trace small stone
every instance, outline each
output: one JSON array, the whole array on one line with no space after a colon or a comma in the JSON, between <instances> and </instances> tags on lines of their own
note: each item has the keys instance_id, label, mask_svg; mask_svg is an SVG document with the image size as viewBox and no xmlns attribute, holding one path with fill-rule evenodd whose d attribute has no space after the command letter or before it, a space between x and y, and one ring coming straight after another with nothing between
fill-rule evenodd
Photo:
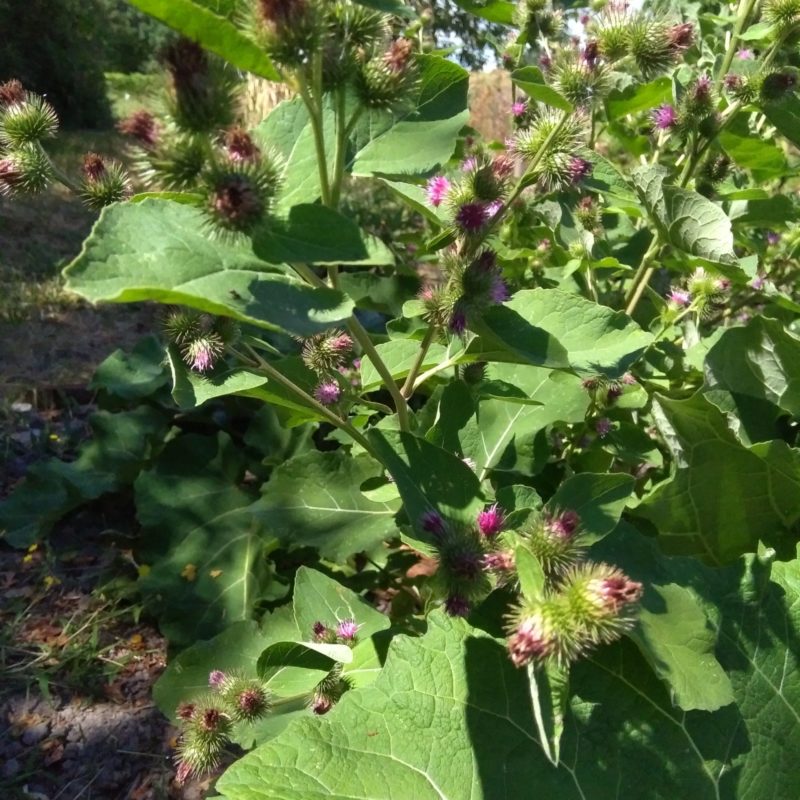
<instances>
[{"instance_id":1,"label":"small stone","mask_svg":"<svg viewBox=\"0 0 800 800\"><path fill-rule=\"evenodd\" d=\"M16 402L11 405L11 411L18 414L25 415L32 413L33 408L32 404L24 402Z\"/></svg>"},{"instance_id":2,"label":"small stone","mask_svg":"<svg viewBox=\"0 0 800 800\"><path fill-rule=\"evenodd\" d=\"M48 735L49 727L48 723L40 723L26 729L22 736L22 743L29 746L35 745Z\"/></svg>"},{"instance_id":3,"label":"small stone","mask_svg":"<svg viewBox=\"0 0 800 800\"><path fill-rule=\"evenodd\" d=\"M20 771L21 765L17 758L11 758L6 761L2 769L2 774L4 778L10 778L16 775Z\"/></svg>"}]
</instances>

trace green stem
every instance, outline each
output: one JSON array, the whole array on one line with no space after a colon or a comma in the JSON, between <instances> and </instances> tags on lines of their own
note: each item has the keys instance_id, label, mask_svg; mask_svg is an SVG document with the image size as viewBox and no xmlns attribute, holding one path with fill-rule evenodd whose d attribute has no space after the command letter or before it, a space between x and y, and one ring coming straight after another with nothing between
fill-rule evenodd
<instances>
[{"instance_id":1,"label":"green stem","mask_svg":"<svg viewBox=\"0 0 800 800\"><path fill-rule=\"evenodd\" d=\"M550 145L566 124L573 112L565 112L557 125L546 138L541 147L530 163L525 173L518 181L507 200L503 204L484 231L471 244L472 252L476 251L501 221L512 204L531 182L534 171L547 152Z\"/></svg>"},{"instance_id":2,"label":"green stem","mask_svg":"<svg viewBox=\"0 0 800 800\"><path fill-rule=\"evenodd\" d=\"M420 374L416 379L413 386L413 390L415 390L421 386L427 379L453 366L457 366L459 358L463 355L463 350L456 355L451 357Z\"/></svg>"},{"instance_id":3,"label":"green stem","mask_svg":"<svg viewBox=\"0 0 800 800\"><path fill-rule=\"evenodd\" d=\"M348 329L361 347L363 352L369 359L382 379L385 387L391 394L396 409L401 430L410 431L410 423L408 406L405 398L401 392L390 371L377 352L369 334L356 317L352 316L347 325Z\"/></svg>"},{"instance_id":4,"label":"green stem","mask_svg":"<svg viewBox=\"0 0 800 800\"><path fill-rule=\"evenodd\" d=\"M263 358L249 345L245 343L249 358L231 348L231 352L245 360L251 360L259 370L301 399L334 426L344 431L355 441L377 460L380 460L365 436L348 422L335 414L298 386Z\"/></svg>"},{"instance_id":5,"label":"green stem","mask_svg":"<svg viewBox=\"0 0 800 800\"><path fill-rule=\"evenodd\" d=\"M76 195L80 195L82 191L80 186L72 181L69 177L58 168L57 168L48 154L41 144L37 143L38 148L44 155L48 163L52 176L59 182Z\"/></svg>"},{"instance_id":6,"label":"green stem","mask_svg":"<svg viewBox=\"0 0 800 800\"><path fill-rule=\"evenodd\" d=\"M348 138L348 125L345 120L346 112L346 94L343 87L337 91L336 106L336 130L337 134L333 176L331 182L331 203L332 207L338 207L343 182Z\"/></svg>"},{"instance_id":7,"label":"green stem","mask_svg":"<svg viewBox=\"0 0 800 800\"><path fill-rule=\"evenodd\" d=\"M721 82L727 74L733 60L736 50L739 38L749 18L756 3L756 0L739 0L739 4L737 8L737 16L729 45L717 76L717 83Z\"/></svg>"},{"instance_id":8,"label":"green stem","mask_svg":"<svg viewBox=\"0 0 800 800\"><path fill-rule=\"evenodd\" d=\"M323 204L331 206L331 190L329 180L323 125L321 96L312 97L304 77L299 74L298 81L299 93L308 111L311 123L315 146L320 182L320 187Z\"/></svg>"},{"instance_id":9,"label":"green stem","mask_svg":"<svg viewBox=\"0 0 800 800\"><path fill-rule=\"evenodd\" d=\"M430 325L421 343L420 349L403 385L400 391L404 398L409 398L413 394L415 381L418 375L428 351L435 337L435 326Z\"/></svg>"},{"instance_id":10,"label":"green stem","mask_svg":"<svg viewBox=\"0 0 800 800\"><path fill-rule=\"evenodd\" d=\"M644 255L635 275L628 295L626 298L626 314L632 315L642 295L652 276L654 269L650 264L657 254L660 246L659 237L657 233Z\"/></svg>"}]
</instances>

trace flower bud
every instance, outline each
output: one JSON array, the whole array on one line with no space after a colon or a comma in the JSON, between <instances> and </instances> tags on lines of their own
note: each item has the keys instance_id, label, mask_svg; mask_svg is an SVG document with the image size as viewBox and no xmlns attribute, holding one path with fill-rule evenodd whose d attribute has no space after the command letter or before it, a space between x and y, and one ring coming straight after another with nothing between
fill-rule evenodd
<instances>
[{"instance_id":1,"label":"flower bud","mask_svg":"<svg viewBox=\"0 0 800 800\"><path fill-rule=\"evenodd\" d=\"M497 502L487 509L479 513L477 519L477 524L481 534L489 538L496 536L503 529L505 521L505 516L503 512L499 507Z\"/></svg>"},{"instance_id":2,"label":"flower bud","mask_svg":"<svg viewBox=\"0 0 800 800\"><path fill-rule=\"evenodd\" d=\"M48 187L52 176L52 168L46 155L38 144L28 144L11 151L0 160L0 194L4 195L21 194L38 194Z\"/></svg>"},{"instance_id":3,"label":"flower bud","mask_svg":"<svg viewBox=\"0 0 800 800\"><path fill-rule=\"evenodd\" d=\"M84 176L81 186L81 198L86 206L93 210L99 210L112 203L124 200L131 194L129 178L123 167L118 163L114 161L107 163L96 153L89 153L84 158L83 168Z\"/></svg>"},{"instance_id":4,"label":"flower bud","mask_svg":"<svg viewBox=\"0 0 800 800\"><path fill-rule=\"evenodd\" d=\"M224 137L224 146L231 161L238 162L257 162L260 157L260 150L255 144L251 136L239 126L236 126L227 130Z\"/></svg>"},{"instance_id":5,"label":"flower bud","mask_svg":"<svg viewBox=\"0 0 800 800\"><path fill-rule=\"evenodd\" d=\"M397 109L408 103L417 85L418 73L411 55L411 49L406 45L399 46L395 43L388 52L371 58L359 65L355 78L355 86L358 97L365 107L381 110L390 110Z\"/></svg>"},{"instance_id":6,"label":"flower bud","mask_svg":"<svg viewBox=\"0 0 800 800\"><path fill-rule=\"evenodd\" d=\"M223 355L227 346L234 343L239 337L239 326L231 319L198 312L192 309L175 309L168 314L164 323L164 329L168 339L178 347L185 362L192 369L202 374L213 369Z\"/></svg>"},{"instance_id":7,"label":"flower bud","mask_svg":"<svg viewBox=\"0 0 800 800\"><path fill-rule=\"evenodd\" d=\"M320 382L314 389L314 398L324 406L328 406L336 404L341 398L341 388L335 381L330 380Z\"/></svg>"},{"instance_id":8,"label":"flower bud","mask_svg":"<svg viewBox=\"0 0 800 800\"><path fill-rule=\"evenodd\" d=\"M358 630L360 626L356 623L354 619L346 619L339 622L336 629L336 634L339 639L347 643L355 643L357 636Z\"/></svg>"},{"instance_id":9,"label":"flower bud","mask_svg":"<svg viewBox=\"0 0 800 800\"><path fill-rule=\"evenodd\" d=\"M137 140L142 146L149 148L153 147L157 143L158 137L158 127L154 117L148 110L140 109L118 123L117 130L124 135L130 136Z\"/></svg>"},{"instance_id":10,"label":"flower bud","mask_svg":"<svg viewBox=\"0 0 800 800\"><path fill-rule=\"evenodd\" d=\"M446 531L446 527L445 522L441 515L435 510L430 510L423 513L419 523L422 530L435 536L440 537L444 535Z\"/></svg>"},{"instance_id":11,"label":"flower bud","mask_svg":"<svg viewBox=\"0 0 800 800\"><path fill-rule=\"evenodd\" d=\"M486 376L486 362L474 362L460 367L460 376L463 381L469 385L478 385L484 381Z\"/></svg>"},{"instance_id":12,"label":"flower bud","mask_svg":"<svg viewBox=\"0 0 800 800\"><path fill-rule=\"evenodd\" d=\"M0 84L0 110L12 105L24 103L28 94L19 80L13 79Z\"/></svg>"},{"instance_id":13,"label":"flower bud","mask_svg":"<svg viewBox=\"0 0 800 800\"><path fill-rule=\"evenodd\" d=\"M631 21L628 31L628 45L630 54L645 80L650 80L666 70L676 61L682 51L678 42L687 38L684 32L676 31L663 19L651 16L645 12L641 12Z\"/></svg>"},{"instance_id":14,"label":"flower bud","mask_svg":"<svg viewBox=\"0 0 800 800\"><path fill-rule=\"evenodd\" d=\"M337 663L325 677L316 686L311 696L310 703L310 710L317 715L327 714L341 698L351 687L350 679L342 676L342 665Z\"/></svg>"},{"instance_id":15,"label":"flower bud","mask_svg":"<svg viewBox=\"0 0 800 800\"><path fill-rule=\"evenodd\" d=\"M669 130L675 127L678 122L678 116L677 112L673 106L669 104L663 104L651 112L654 127L659 130Z\"/></svg>"},{"instance_id":16,"label":"flower bud","mask_svg":"<svg viewBox=\"0 0 800 800\"><path fill-rule=\"evenodd\" d=\"M450 189L451 185L449 180L443 176L435 176L428 181L426 190L428 201L433 207L439 207Z\"/></svg>"},{"instance_id":17,"label":"flower bud","mask_svg":"<svg viewBox=\"0 0 800 800\"><path fill-rule=\"evenodd\" d=\"M594 100L602 97L610 87L610 77L608 69L598 62L598 45L592 42L588 57L586 49L580 54L573 51L562 51L552 64L552 80L554 88L575 106L580 107L590 106Z\"/></svg>"},{"instance_id":18,"label":"flower bud","mask_svg":"<svg viewBox=\"0 0 800 800\"><path fill-rule=\"evenodd\" d=\"M316 0L256 0L254 4L254 12L251 26L258 41L267 51L272 59L291 68L302 67L310 61L312 55L318 50L329 19L325 6Z\"/></svg>"},{"instance_id":19,"label":"flower bud","mask_svg":"<svg viewBox=\"0 0 800 800\"><path fill-rule=\"evenodd\" d=\"M339 330L316 334L304 340L301 357L305 365L310 369L319 374L325 374L336 370L344 364L348 355L352 351L353 342L350 336Z\"/></svg>"},{"instance_id":20,"label":"flower bud","mask_svg":"<svg viewBox=\"0 0 800 800\"><path fill-rule=\"evenodd\" d=\"M552 577L559 575L583 557L585 548L582 544L579 529L580 520L576 512L568 510L541 515L532 515L521 528L520 533L529 551L539 560L546 575Z\"/></svg>"},{"instance_id":21,"label":"flower bud","mask_svg":"<svg viewBox=\"0 0 800 800\"><path fill-rule=\"evenodd\" d=\"M20 148L26 145L39 143L43 139L55 137L58 127L58 118L52 106L40 96L26 92L24 100L4 107L0 110L0 142L6 149L13 149Z\"/></svg>"},{"instance_id":22,"label":"flower bud","mask_svg":"<svg viewBox=\"0 0 800 800\"><path fill-rule=\"evenodd\" d=\"M451 595L446 598L444 605L445 612L452 617L467 617L471 610L471 605L467 599L459 595Z\"/></svg>"},{"instance_id":23,"label":"flower bud","mask_svg":"<svg viewBox=\"0 0 800 800\"><path fill-rule=\"evenodd\" d=\"M778 35L790 30L797 26L800 22L800 0L767 0L764 5L763 10L763 16L766 21L776 28Z\"/></svg>"},{"instance_id":24,"label":"flower bud","mask_svg":"<svg viewBox=\"0 0 800 800\"><path fill-rule=\"evenodd\" d=\"M218 689L224 685L227 679L227 675L223 672L219 670L214 670L209 673L208 683L211 688Z\"/></svg>"},{"instance_id":25,"label":"flower bud","mask_svg":"<svg viewBox=\"0 0 800 800\"><path fill-rule=\"evenodd\" d=\"M550 623L540 611L522 617L510 632L507 643L510 658L516 667L523 667L530 663L544 661L552 654L556 643L549 629Z\"/></svg>"}]
</instances>

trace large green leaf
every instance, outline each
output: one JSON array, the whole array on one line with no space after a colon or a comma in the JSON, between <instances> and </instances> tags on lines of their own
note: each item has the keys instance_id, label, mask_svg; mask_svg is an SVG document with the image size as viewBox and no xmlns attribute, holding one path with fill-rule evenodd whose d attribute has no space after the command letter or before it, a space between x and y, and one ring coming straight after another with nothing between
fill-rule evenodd
<instances>
[{"instance_id":1,"label":"large green leaf","mask_svg":"<svg viewBox=\"0 0 800 800\"><path fill-rule=\"evenodd\" d=\"M653 221L659 228L664 239L683 252L722 266L734 266L738 262L733 249L733 238L730 220L720 207L696 192L666 184L667 171L662 166L638 167L633 173L634 184Z\"/></svg>"},{"instance_id":2,"label":"large green leaf","mask_svg":"<svg viewBox=\"0 0 800 800\"><path fill-rule=\"evenodd\" d=\"M66 287L91 301L130 302L146 300L186 305L211 313L229 316L267 328L285 330L298 335L305 335L325 329L348 318L354 306L343 294L334 290L311 288L276 267L259 260L248 245L227 243L211 237L206 229L202 211L169 201L147 200L139 204L117 204L105 208L77 259L65 269Z\"/></svg>"},{"instance_id":3,"label":"large green leaf","mask_svg":"<svg viewBox=\"0 0 800 800\"><path fill-rule=\"evenodd\" d=\"M558 421L570 423L583 421L588 405L588 396L579 378L568 373L523 365L491 364L487 372L488 382L481 387L481 394L499 391L498 381L521 390L522 398L510 396L505 399L490 395L480 399L475 415L468 419L458 433L461 453L472 460L481 478L491 469L532 474L535 469L534 438L539 431ZM451 425L458 416L457 409L450 408L447 401L454 395L445 391L440 407L440 425Z\"/></svg>"},{"instance_id":4,"label":"large green leaf","mask_svg":"<svg viewBox=\"0 0 800 800\"><path fill-rule=\"evenodd\" d=\"M800 451L789 448L782 440L745 447L729 428L723 414L699 394L681 402L660 397L654 404L656 423L673 451L678 466L673 476L655 487L635 509L635 513L650 520L657 528L662 548L667 552L678 555L694 555L716 565L728 563L743 553L755 551L760 540L793 552L796 535L792 530L800 515Z\"/></svg>"},{"instance_id":5,"label":"large green leaf","mask_svg":"<svg viewBox=\"0 0 800 800\"><path fill-rule=\"evenodd\" d=\"M697 710L713 711L734 702L732 684L715 656L717 637L712 616L717 613L710 604L706 609L702 597L690 586L703 571L696 560L683 558L671 558L661 555L654 543L623 522L614 533L592 547L590 557L618 565L631 579L641 581L645 589L639 616L639 623L630 635L656 674L664 681L671 693L675 705L686 711Z\"/></svg>"},{"instance_id":6,"label":"large green leaf","mask_svg":"<svg viewBox=\"0 0 800 800\"><path fill-rule=\"evenodd\" d=\"M394 257L389 249L376 237L366 237L354 222L335 211L322 205L305 204L292 206L286 220L275 220L257 232L253 242L254 252L262 259L270 263L301 262L329 264L385 266L394 264Z\"/></svg>"},{"instance_id":7,"label":"large green leaf","mask_svg":"<svg viewBox=\"0 0 800 800\"><path fill-rule=\"evenodd\" d=\"M634 83L622 89L615 89L611 91L606 99L606 109L609 119L613 120L629 114L637 114L647 110L654 109L661 104L670 102L672 98L672 80L668 77L662 76L649 83L643 84Z\"/></svg>"},{"instance_id":8,"label":"large green leaf","mask_svg":"<svg viewBox=\"0 0 800 800\"><path fill-rule=\"evenodd\" d=\"M707 354L705 361L706 384L715 392L708 398L718 404L718 392L723 391L729 395L735 407L737 421L750 442L780 438L776 420L783 415L800 416L800 340L776 320L757 315L746 327L732 328L725 331Z\"/></svg>"},{"instance_id":9,"label":"large green leaf","mask_svg":"<svg viewBox=\"0 0 800 800\"><path fill-rule=\"evenodd\" d=\"M220 56L236 67L274 81L281 80L280 75L263 49L237 29L231 22L207 9L204 3L187 0L129 0L133 5Z\"/></svg>"},{"instance_id":10,"label":"large green leaf","mask_svg":"<svg viewBox=\"0 0 800 800\"><path fill-rule=\"evenodd\" d=\"M644 331L624 313L599 305L577 295L554 289L534 289L517 292L508 303L488 310L478 328L485 348L493 355L506 355L505 360L519 360L536 365L561 368L569 366L582 375L604 374L614 378L620 376L653 340L652 335Z\"/></svg>"},{"instance_id":11,"label":"large green leaf","mask_svg":"<svg viewBox=\"0 0 800 800\"><path fill-rule=\"evenodd\" d=\"M541 70L537 67L528 66L515 70L511 75L513 83L523 90L529 97L537 101L567 112L573 111L573 107L571 103L552 87L546 84Z\"/></svg>"},{"instance_id":12,"label":"large green leaf","mask_svg":"<svg viewBox=\"0 0 800 800\"><path fill-rule=\"evenodd\" d=\"M199 638L212 636L234 621L250 619L255 605L267 588L270 577L267 555L277 544L277 540L268 536L262 519L256 513L258 494L237 485L244 469L226 436L221 433L217 439L190 434L174 440L166 447L153 468L141 474L135 484L137 515L143 526L143 555L151 569L139 580L139 587L157 610L161 629L174 645L184 646Z\"/></svg>"},{"instance_id":13,"label":"large green leaf","mask_svg":"<svg viewBox=\"0 0 800 800\"><path fill-rule=\"evenodd\" d=\"M155 336L150 335L138 342L130 352L117 350L105 359L97 368L89 384L91 390L102 390L113 396L126 400L138 399L153 395L163 386L169 382L169 373L165 366L163 347Z\"/></svg>"},{"instance_id":14,"label":"large green leaf","mask_svg":"<svg viewBox=\"0 0 800 800\"><path fill-rule=\"evenodd\" d=\"M393 518L398 508L398 503L376 502L366 497L360 490L360 485L380 472L379 466L366 455L354 458L341 451L322 453L315 451L292 458L277 468L264 488L257 515L273 534L285 543L300 547L315 546L325 558L341 561L354 554L365 550L369 551L396 534Z\"/></svg>"},{"instance_id":15,"label":"large green leaf","mask_svg":"<svg viewBox=\"0 0 800 800\"><path fill-rule=\"evenodd\" d=\"M56 521L72 510L105 494L116 491L133 482L139 472L158 453L168 426L167 415L144 404L130 411L114 414L100 410L91 417L92 438L82 446L78 458L70 463L55 459L33 465L20 485L0 505L0 531L4 540L14 547L26 547L48 533Z\"/></svg>"},{"instance_id":16,"label":"large green leaf","mask_svg":"<svg viewBox=\"0 0 800 800\"><path fill-rule=\"evenodd\" d=\"M800 146L800 100L792 93L788 93L780 102L768 103L763 107L763 112L769 122L787 139L796 146Z\"/></svg>"},{"instance_id":17,"label":"large green leaf","mask_svg":"<svg viewBox=\"0 0 800 800\"><path fill-rule=\"evenodd\" d=\"M784 152L772 142L755 134L750 130L747 114L739 114L719 133L719 141L723 148L739 167L751 170L756 181L764 181L784 174L789 167Z\"/></svg>"},{"instance_id":18,"label":"large green leaf","mask_svg":"<svg viewBox=\"0 0 800 800\"><path fill-rule=\"evenodd\" d=\"M420 91L415 106L408 112L392 120L388 127L384 119L379 118L367 125L365 139L360 145L353 162L352 171L354 175L423 175L446 163L453 153L459 131L468 122L467 97L469 77L467 72L457 65L438 56L426 55L419 57L421 69Z\"/></svg>"},{"instance_id":19,"label":"large green leaf","mask_svg":"<svg viewBox=\"0 0 800 800\"><path fill-rule=\"evenodd\" d=\"M425 512L433 509L437 510L444 516L455 519L474 520L476 514L483 506L478 478L473 471L456 456L412 434L381 430L374 428L367 433L371 442L396 483L408 517L414 527L413 538L421 534L416 524Z\"/></svg>"},{"instance_id":20,"label":"large green leaf","mask_svg":"<svg viewBox=\"0 0 800 800\"><path fill-rule=\"evenodd\" d=\"M635 646L627 641L600 650L573 668L571 700L561 746L561 767L553 768L541 753L525 671L513 669L501 644L459 620L432 614L427 634L420 639L394 638L384 669L374 685L348 693L334 711L320 721L304 720L293 723L278 737L237 762L219 781L216 788L227 800L305 800L320 797L354 800L406 800L497 800L535 796L565 800L610 800L622 797L678 797L696 800L754 800L793 797L800 773L794 754L800 699L797 641L800 607L798 561L772 566L772 582L762 582L760 591L744 600L736 593L746 564L740 563L722 573L700 571L698 579L721 610L714 624L718 658L731 676L736 703L713 712L679 710Z\"/></svg>"},{"instance_id":21,"label":"large green leaf","mask_svg":"<svg viewBox=\"0 0 800 800\"><path fill-rule=\"evenodd\" d=\"M581 473L565 479L547 503L548 509L555 513L560 511L569 510L575 511L580 517L581 540L591 545L603 538L615 528L633 491L634 481L631 476L622 474L609 474Z\"/></svg>"},{"instance_id":22,"label":"large green leaf","mask_svg":"<svg viewBox=\"0 0 800 800\"><path fill-rule=\"evenodd\" d=\"M454 0L455 4L474 15L492 22L510 26L514 24L515 16L515 4L506 0Z\"/></svg>"}]
</instances>

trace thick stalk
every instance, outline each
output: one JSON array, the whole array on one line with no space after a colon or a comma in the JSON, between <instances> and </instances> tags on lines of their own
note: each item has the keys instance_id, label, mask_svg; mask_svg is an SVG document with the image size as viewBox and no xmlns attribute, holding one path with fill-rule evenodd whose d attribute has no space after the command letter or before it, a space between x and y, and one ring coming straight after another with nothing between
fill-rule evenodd
<instances>
[{"instance_id":1,"label":"thick stalk","mask_svg":"<svg viewBox=\"0 0 800 800\"><path fill-rule=\"evenodd\" d=\"M737 47L739 37L742 33L756 3L756 0L740 0L737 10L737 15L729 44L724 58L717 76L717 81L721 82L727 74L733 60Z\"/></svg>"},{"instance_id":2,"label":"thick stalk","mask_svg":"<svg viewBox=\"0 0 800 800\"><path fill-rule=\"evenodd\" d=\"M634 276L633 281L626 300L626 314L632 315L642 295L652 276L654 269L650 264L657 254L660 246L659 238L657 233L644 255L637 271Z\"/></svg>"},{"instance_id":3,"label":"thick stalk","mask_svg":"<svg viewBox=\"0 0 800 800\"><path fill-rule=\"evenodd\" d=\"M312 97L304 77L300 76L298 80L299 93L308 111L312 128L316 151L322 201L326 206L330 206L331 198L331 190L329 180L324 134L321 96Z\"/></svg>"},{"instance_id":4,"label":"thick stalk","mask_svg":"<svg viewBox=\"0 0 800 800\"><path fill-rule=\"evenodd\" d=\"M345 119L346 115L346 96L344 88L340 88L337 93L336 100L336 146L333 176L331 182L331 203L332 207L338 207L344 177L348 131L348 126Z\"/></svg>"},{"instance_id":5,"label":"thick stalk","mask_svg":"<svg viewBox=\"0 0 800 800\"><path fill-rule=\"evenodd\" d=\"M260 356L253 348L246 344L248 355L241 354L232 349L230 351L244 360L249 360L256 365L257 369L288 390L315 410L319 414L334 426L342 430L374 457L379 460L371 445L364 435L345 420L336 415L297 385Z\"/></svg>"},{"instance_id":6,"label":"thick stalk","mask_svg":"<svg viewBox=\"0 0 800 800\"><path fill-rule=\"evenodd\" d=\"M413 394L415 386L415 381L424 362L425 357L435 336L435 327L430 325L425 335L421 344L420 349L414 362L400 391L404 398L409 398Z\"/></svg>"}]
</instances>

